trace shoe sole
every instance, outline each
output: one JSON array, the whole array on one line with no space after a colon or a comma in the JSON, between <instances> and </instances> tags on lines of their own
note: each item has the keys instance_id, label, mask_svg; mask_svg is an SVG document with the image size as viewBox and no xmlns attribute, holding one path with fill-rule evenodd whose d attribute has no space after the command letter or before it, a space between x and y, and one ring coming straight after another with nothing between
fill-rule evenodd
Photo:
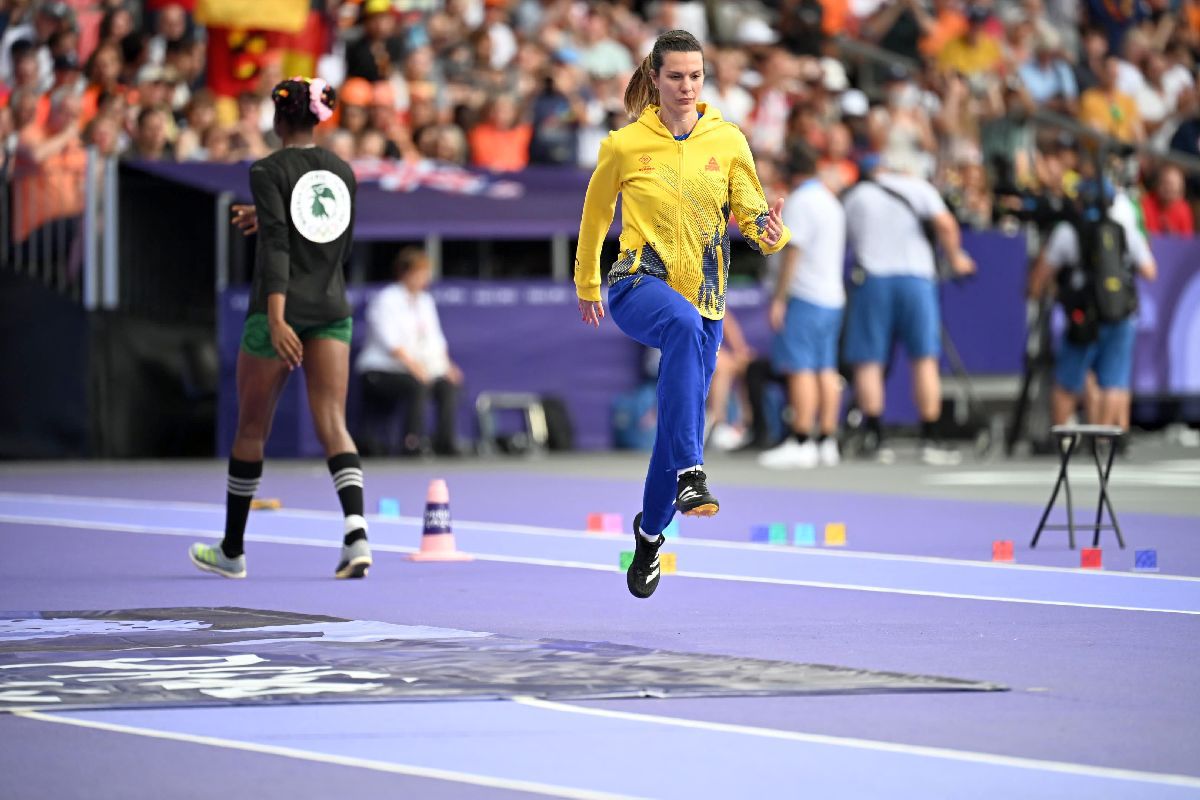
<instances>
[{"instance_id":1,"label":"shoe sole","mask_svg":"<svg viewBox=\"0 0 1200 800\"><path fill-rule=\"evenodd\" d=\"M719 510L719 505L715 503L705 503L691 509L680 511L684 516L693 517L711 517L716 515Z\"/></svg>"},{"instance_id":2,"label":"shoe sole","mask_svg":"<svg viewBox=\"0 0 1200 800\"><path fill-rule=\"evenodd\" d=\"M230 579L243 579L247 576L245 569L237 573L226 571L214 566L198 560L189 552L189 559L198 569Z\"/></svg>"},{"instance_id":3,"label":"shoe sole","mask_svg":"<svg viewBox=\"0 0 1200 800\"><path fill-rule=\"evenodd\" d=\"M359 557L352 560L346 565L338 569L335 573L335 578L340 579L359 579L367 577L369 569L372 565L372 560L368 557Z\"/></svg>"}]
</instances>

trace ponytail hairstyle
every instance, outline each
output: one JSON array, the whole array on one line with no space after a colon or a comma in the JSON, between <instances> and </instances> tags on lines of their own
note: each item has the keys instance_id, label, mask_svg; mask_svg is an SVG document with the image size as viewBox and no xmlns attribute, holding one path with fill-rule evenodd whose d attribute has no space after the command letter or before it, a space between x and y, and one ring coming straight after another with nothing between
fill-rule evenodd
<instances>
[{"instance_id":1,"label":"ponytail hairstyle","mask_svg":"<svg viewBox=\"0 0 1200 800\"><path fill-rule=\"evenodd\" d=\"M274 87L271 95L275 108L275 119L277 124L283 122L290 131L302 131L309 130L330 117L336 104L336 91L320 78L310 80L302 77L294 77L283 81Z\"/></svg>"},{"instance_id":2,"label":"ponytail hairstyle","mask_svg":"<svg viewBox=\"0 0 1200 800\"><path fill-rule=\"evenodd\" d=\"M704 52L699 42L692 34L682 30L673 30L661 34L656 40L651 52L642 62L629 81L624 96L624 107L630 119L637 119L647 106L660 104L659 93L653 81L653 75L659 72L663 65L665 52Z\"/></svg>"}]
</instances>

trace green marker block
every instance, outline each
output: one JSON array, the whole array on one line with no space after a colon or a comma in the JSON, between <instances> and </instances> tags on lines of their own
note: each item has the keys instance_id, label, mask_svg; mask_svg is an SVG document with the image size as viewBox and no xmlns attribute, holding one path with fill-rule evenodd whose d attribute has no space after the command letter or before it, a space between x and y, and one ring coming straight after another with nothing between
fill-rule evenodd
<instances>
[{"instance_id":1,"label":"green marker block","mask_svg":"<svg viewBox=\"0 0 1200 800\"><path fill-rule=\"evenodd\" d=\"M620 556L620 569L623 571L627 571L631 565L634 555L634 551L621 551Z\"/></svg>"},{"instance_id":2,"label":"green marker block","mask_svg":"<svg viewBox=\"0 0 1200 800\"><path fill-rule=\"evenodd\" d=\"M788 527L785 523L773 523L769 525L768 534L768 543L775 545L787 545L789 540Z\"/></svg>"}]
</instances>

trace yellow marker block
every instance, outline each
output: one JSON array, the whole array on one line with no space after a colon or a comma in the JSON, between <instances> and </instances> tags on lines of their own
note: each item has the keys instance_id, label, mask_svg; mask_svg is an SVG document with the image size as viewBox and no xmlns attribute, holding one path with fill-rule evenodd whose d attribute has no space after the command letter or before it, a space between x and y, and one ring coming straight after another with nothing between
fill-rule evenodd
<instances>
[{"instance_id":1,"label":"yellow marker block","mask_svg":"<svg viewBox=\"0 0 1200 800\"><path fill-rule=\"evenodd\" d=\"M255 499L251 501L251 510L278 510L282 508L282 503L279 499L275 499Z\"/></svg>"},{"instance_id":2,"label":"yellow marker block","mask_svg":"<svg viewBox=\"0 0 1200 800\"><path fill-rule=\"evenodd\" d=\"M824 539L825 546L844 546L846 543L846 525L843 523L829 523L825 526Z\"/></svg>"},{"instance_id":3,"label":"yellow marker block","mask_svg":"<svg viewBox=\"0 0 1200 800\"><path fill-rule=\"evenodd\" d=\"M665 553L660 555L660 569L663 574L673 574L677 572L677 562L676 553Z\"/></svg>"}]
</instances>

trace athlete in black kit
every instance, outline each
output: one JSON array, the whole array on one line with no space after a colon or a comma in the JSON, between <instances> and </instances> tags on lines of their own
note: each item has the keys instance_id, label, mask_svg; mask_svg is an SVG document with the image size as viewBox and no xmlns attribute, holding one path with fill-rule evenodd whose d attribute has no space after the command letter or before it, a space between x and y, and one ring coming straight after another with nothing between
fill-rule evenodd
<instances>
[{"instance_id":1,"label":"athlete in black kit","mask_svg":"<svg viewBox=\"0 0 1200 800\"><path fill-rule=\"evenodd\" d=\"M245 578L244 532L251 502L261 479L264 450L279 394L291 371L303 365L312 416L345 517L345 533L336 578L364 578L372 562L366 536L361 461L344 422L352 321L342 270L351 252L356 180L350 167L333 153L314 145L313 127L330 116L335 103L335 91L320 79L293 78L279 83L273 91L275 129L284 147L252 165L250 175L254 207L236 206L234 223L247 233L258 232L255 277L237 365L239 416L229 464L225 533L219 545L193 544L188 554L198 568L230 578Z\"/></svg>"}]
</instances>

